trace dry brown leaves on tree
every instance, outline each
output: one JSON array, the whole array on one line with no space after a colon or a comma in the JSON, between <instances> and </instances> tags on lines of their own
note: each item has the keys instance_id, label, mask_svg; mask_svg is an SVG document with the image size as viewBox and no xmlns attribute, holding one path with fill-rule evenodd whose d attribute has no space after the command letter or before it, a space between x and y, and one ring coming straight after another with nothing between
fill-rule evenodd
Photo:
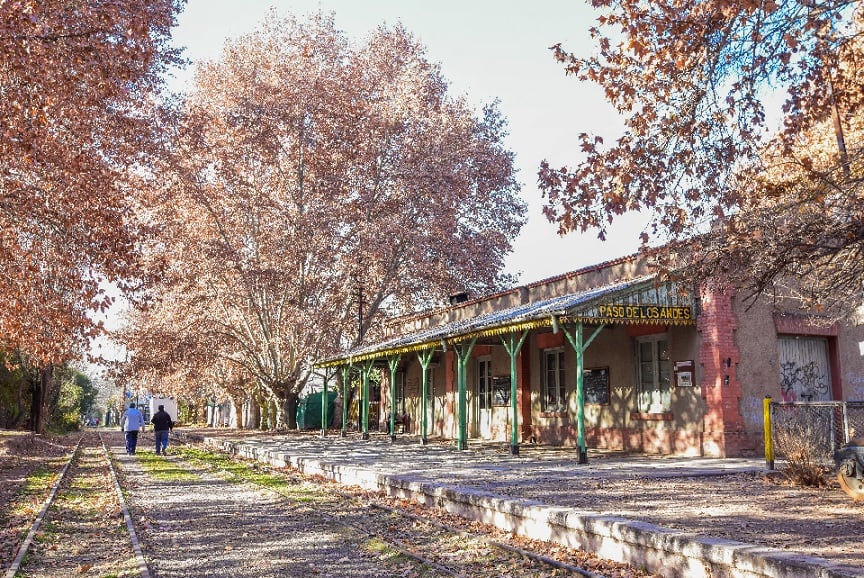
<instances>
[{"instance_id":1,"label":"dry brown leaves on tree","mask_svg":"<svg viewBox=\"0 0 864 578\"><path fill-rule=\"evenodd\" d=\"M592 29L598 55L584 59L557 45L554 54L577 79L601 85L608 100L626 119L623 135L579 135L583 157L573 168L541 165L540 186L547 199L546 214L563 232L596 229L603 238L615 217L631 210L649 213L653 219L641 237L646 246L664 246L662 265L670 271L687 264L681 278L714 275L758 292L769 291L781 281L801 305L840 317L861 303L864 274L861 246L864 239L864 169L861 112L864 101L864 35L864 8L859 1L833 0L818 4L796 0L756 3L737 0L703 0L688 3L593 0L599 14L597 27Z\"/></svg>"}]
</instances>

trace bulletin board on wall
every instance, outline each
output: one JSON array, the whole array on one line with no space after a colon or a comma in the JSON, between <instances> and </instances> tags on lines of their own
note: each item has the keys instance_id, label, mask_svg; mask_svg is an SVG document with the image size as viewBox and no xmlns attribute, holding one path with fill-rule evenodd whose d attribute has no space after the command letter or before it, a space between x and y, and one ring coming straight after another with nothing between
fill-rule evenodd
<instances>
[{"instance_id":1,"label":"bulletin board on wall","mask_svg":"<svg viewBox=\"0 0 864 578\"><path fill-rule=\"evenodd\" d=\"M506 406L510 404L511 390L511 381L510 376L497 376L492 378L492 386L493 390L492 403L493 406Z\"/></svg>"},{"instance_id":2,"label":"bulletin board on wall","mask_svg":"<svg viewBox=\"0 0 864 578\"><path fill-rule=\"evenodd\" d=\"M600 368L586 368L583 372L583 385L586 404L608 405L610 402L610 392L609 367L602 367Z\"/></svg>"},{"instance_id":3,"label":"bulletin board on wall","mask_svg":"<svg viewBox=\"0 0 864 578\"><path fill-rule=\"evenodd\" d=\"M682 361L676 361L674 364L673 369L676 387L693 387L694 383L694 374L695 364L693 360L686 360Z\"/></svg>"}]
</instances>

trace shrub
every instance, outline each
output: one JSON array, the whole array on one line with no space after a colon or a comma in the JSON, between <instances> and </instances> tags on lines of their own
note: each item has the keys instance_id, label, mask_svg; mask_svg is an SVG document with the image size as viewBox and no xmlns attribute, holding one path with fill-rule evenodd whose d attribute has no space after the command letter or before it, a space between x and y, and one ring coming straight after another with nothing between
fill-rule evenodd
<instances>
[{"instance_id":1,"label":"shrub","mask_svg":"<svg viewBox=\"0 0 864 578\"><path fill-rule=\"evenodd\" d=\"M820 419L819 413L796 412L794 416L790 416L775 425L774 441L776 452L787 460L781 471L795 485L811 487L827 487L826 473L830 470L825 464L831 462L833 451L830 441L830 424Z\"/></svg>"}]
</instances>

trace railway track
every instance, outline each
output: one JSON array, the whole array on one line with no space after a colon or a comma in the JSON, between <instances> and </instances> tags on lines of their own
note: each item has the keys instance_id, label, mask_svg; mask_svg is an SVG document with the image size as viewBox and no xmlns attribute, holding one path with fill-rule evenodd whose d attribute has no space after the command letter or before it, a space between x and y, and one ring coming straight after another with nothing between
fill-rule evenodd
<instances>
[{"instance_id":1,"label":"railway track","mask_svg":"<svg viewBox=\"0 0 864 578\"><path fill-rule=\"evenodd\" d=\"M361 522L351 521L345 523L371 536L381 536L402 553L447 575L457 577L500 575L531 576L562 576L575 575L591 578L606 578L602 575L521 547L517 547L437 520L432 517L421 517L399 506L389 505L340 493L347 501L357 503L362 508L365 500L368 511ZM333 518L338 520L343 517L337 513ZM464 552L473 552L472 556L466 556Z\"/></svg>"},{"instance_id":2,"label":"railway track","mask_svg":"<svg viewBox=\"0 0 864 578\"><path fill-rule=\"evenodd\" d=\"M135 456L123 455L119 432L105 434L114 450L114 461L101 435L89 431L79 440L4 578L59 578L85 576L120 578L154 578L243 576L256 578L309 575L325 577L407 576L425 578L453 576L462 578L580 576L590 578L627 578L647 575L613 562L599 562L583 552L558 550L552 555L550 545L522 540L488 527L481 527L436 509L425 509L357 488L348 488L284 468L274 468L199 449L192 443L166 457L154 456L145 435Z\"/></svg>"},{"instance_id":3,"label":"railway track","mask_svg":"<svg viewBox=\"0 0 864 578\"><path fill-rule=\"evenodd\" d=\"M71 576L93 573L100 576L121 575L150 577L136 540L134 531L108 451L99 434L87 431L79 439L21 544L13 561L5 571L5 578L31 578Z\"/></svg>"},{"instance_id":4,"label":"railway track","mask_svg":"<svg viewBox=\"0 0 864 578\"><path fill-rule=\"evenodd\" d=\"M620 578L649 576L644 572L614 562L600 560L585 552L554 547L546 543L520 539L492 527L472 523L442 511L425 508L420 516L412 504L360 489L348 490L338 489L334 483L310 478L294 472L289 468L275 468L254 463L248 466L254 473L250 476L238 475L234 468L221 467L212 460L193 459L200 464L206 461L209 468L228 478L256 483L290 502L316 500L315 507L335 523L342 524L356 532L373 538L440 575L470 578L484 576L518 576L522 577L579 576L590 578ZM269 479L268 475L287 475L292 481L283 487ZM318 488L311 491L316 497L310 497L310 490L298 490L299 478ZM550 549L556 551L556 558L549 554ZM233 458L223 455L223 463Z\"/></svg>"}]
</instances>

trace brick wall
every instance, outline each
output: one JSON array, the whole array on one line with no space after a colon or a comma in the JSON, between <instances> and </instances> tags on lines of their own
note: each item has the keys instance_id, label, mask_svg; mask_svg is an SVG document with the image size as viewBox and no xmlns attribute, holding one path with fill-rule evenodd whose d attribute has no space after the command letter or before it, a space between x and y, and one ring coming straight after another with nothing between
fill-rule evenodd
<instances>
[{"instance_id":1,"label":"brick wall","mask_svg":"<svg viewBox=\"0 0 864 578\"><path fill-rule=\"evenodd\" d=\"M713 457L728 457L752 454L757 448L746 432L743 417L740 410L742 388L736 374L740 354L735 335L738 325L732 304L735 293L732 289L703 289L701 296L701 312L698 318L697 327L701 340L698 362L702 365L702 379L700 383L706 405L703 423L702 454Z\"/></svg>"}]
</instances>

